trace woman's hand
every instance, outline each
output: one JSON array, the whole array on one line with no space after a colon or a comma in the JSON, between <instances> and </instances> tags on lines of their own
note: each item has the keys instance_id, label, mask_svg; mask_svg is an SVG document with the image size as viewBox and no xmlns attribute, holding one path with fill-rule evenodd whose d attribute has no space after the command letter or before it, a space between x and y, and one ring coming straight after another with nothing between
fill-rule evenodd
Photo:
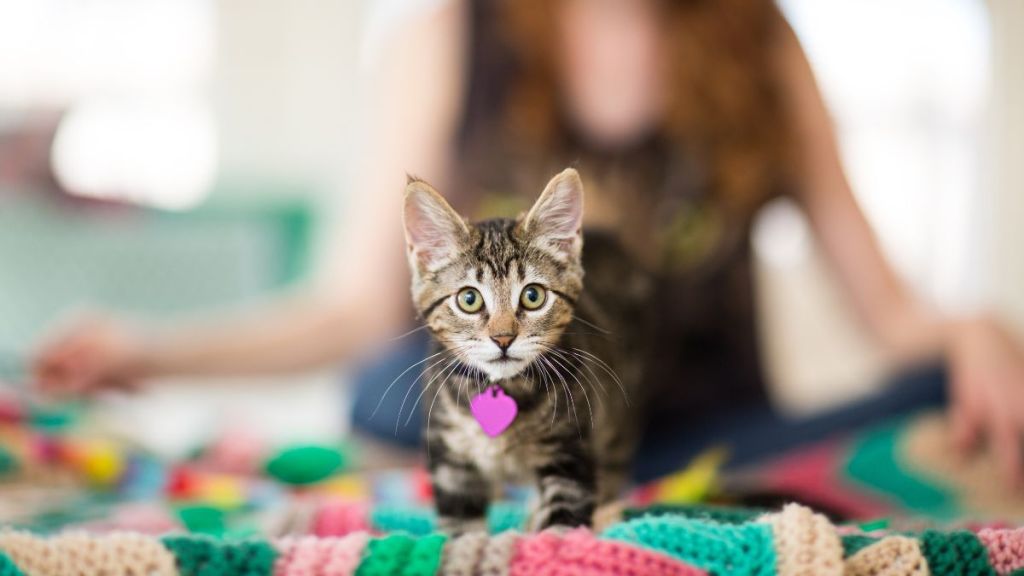
<instances>
[{"instance_id":1,"label":"woman's hand","mask_svg":"<svg viewBox=\"0 0 1024 576\"><path fill-rule=\"evenodd\" d=\"M1018 487L1024 477L1024 453L1024 350L1018 341L998 323L989 319L979 319L955 324L949 334L948 349L951 383L951 411L954 442L960 453L966 454L974 450L983 439L997 460L1005 481Z\"/></svg>"},{"instance_id":2,"label":"woman's hand","mask_svg":"<svg viewBox=\"0 0 1024 576\"><path fill-rule=\"evenodd\" d=\"M44 393L59 395L86 394L106 389L134 389L145 374L145 348L143 338L125 326L107 318L91 318L79 322L42 347L33 362L33 372L36 386Z\"/></svg>"}]
</instances>

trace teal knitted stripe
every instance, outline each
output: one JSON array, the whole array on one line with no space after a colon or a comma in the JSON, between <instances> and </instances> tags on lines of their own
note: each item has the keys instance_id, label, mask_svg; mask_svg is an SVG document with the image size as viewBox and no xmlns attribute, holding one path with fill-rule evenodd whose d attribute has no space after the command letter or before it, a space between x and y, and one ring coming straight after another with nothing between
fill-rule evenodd
<instances>
[{"instance_id":1,"label":"teal knitted stripe","mask_svg":"<svg viewBox=\"0 0 1024 576\"><path fill-rule=\"evenodd\" d=\"M996 576L996 572L989 563L987 549L973 533L965 531L947 532L940 532L929 530L921 534L918 538L922 552L926 559L931 573L936 575L985 576Z\"/></svg>"},{"instance_id":2,"label":"teal knitted stripe","mask_svg":"<svg viewBox=\"0 0 1024 576\"><path fill-rule=\"evenodd\" d=\"M623 520L629 520L651 516L664 516L668 515L677 516L700 520L712 521L725 524L739 524L753 520L767 512L766 510L747 508L692 504L655 504L638 508L627 508L623 514Z\"/></svg>"},{"instance_id":3,"label":"teal knitted stripe","mask_svg":"<svg viewBox=\"0 0 1024 576\"><path fill-rule=\"evenodd\" d=\"M362 561L356 571L356 576L430 576L436 573L440 565L443 548L447 538L439 533L417 538L400 532L380 538L375 538L368 543Z\"/></svg>"},{"instance_id":4,"label":"teal knitted stripe","mask_svg":"<svg viewBox=\"0 0 1024 576\"><path fill-rule=\"evenodd\" d=\"M603 537L637 544L670 555L687 563L715 574L726 574L738 576L771 576L775 574L776 559L770 527L766 524L754 523L735 525L670 516L646 517L614 525L604 532Z\"/></svg>"},{"instance_id":5,"label":"teal knitted stripe","mask_svg":"<svg viewBox=\"0 0 1024 576\"><path fill-rule=\"evenodd\" d=\"M524 506L520 504L501 502L491 503L491 505L488 510L487 517L487 522L489 533L496 534L509 530L522 530L525 525L527 514Z\"/></svg>"},{"instance_id":6,"label":"teal knitted stripe","mask_svg":"<svg viewBox=\"0 0 1024 576\"><path fill-rule=\"evenodd\" d=\"M23 572L19 568L6 554L0 552L0 576L25 576Z\"/></svg>"},{"instance_id":7,"label":"teal knitted stripe","mask_svg":"<svg viewBox=\"0 0 1024 576\"><path fill-rule=\"evenodd\" d=\"M844 551L844 557L849 557L855 554L864 548L879 540L879 538L860 534L842 535L841 540Z\"/></svg>"},{"instance_id":8,"label":"teal knitted stripe","mask_svg":"<svg viewBox=\"0 0 1024 576\"><path fill-rule=\"evenodd\" d=\"M382 533L397 532L405 532L415 535L423 535L431 533L436 525L436 515L433 508L408 506L387 506L381 505L375 507L370 514L370 523L373 528Z\"/></svg>"},{"instance_id":9,"label":"teal knitted stripe","mask_svg":"<svg viewBox=\"0 0 1024 576\"><path fill-rule=\"evenodd\" d=\"M182 576L272 576L273 566L277 554L272 545L262 539L228 540L220 540L209 537L193 535L189 536L173 536L162 538L162 543L175 557L178 570Z\"/></svg>"},{"instance_id":10,"label":"teal knitted stripe","mask_svg":"<svg viewBox=\"0 0 1024 576\"><path fill-rule=\"evenodd\" d=\"M443 550L447 540L446 536L442 534L432 534L418 539L410 553L409 559L402 572L402 576L433 576L439 569L441 562Z\"/></svg>"},{"instance_id":11,"label":"teal knitted stripe","mask_svg":"<svg viewBox=\"0 0 1024 576\"><path fill-rule=\"evenodd\" d=\"M432 508L412 506L377 506L370 512L370 523L373 528L383 533L394 532L407 532L414 535L428 535L436 529L436 514ZM496 502L489 507L487 515L487 524L490 532L496 534L511 529L521 529L525 523L526 513L524 506L516 503L502 502Z\"/></svg>"},{"instance_id":12,"label":"teal knitted stripe","mask_svg":"<svg viewBox=\"0 0 1024 576\"><path fill-rule=\"evenodd\" d=\"M407 558L415 543L414 537L401 533L396 533L379 538L374 538L368 542L364 551L362 560L356 571L356 576L388 576L400 574Z\"/></svg>"}]
</instances>

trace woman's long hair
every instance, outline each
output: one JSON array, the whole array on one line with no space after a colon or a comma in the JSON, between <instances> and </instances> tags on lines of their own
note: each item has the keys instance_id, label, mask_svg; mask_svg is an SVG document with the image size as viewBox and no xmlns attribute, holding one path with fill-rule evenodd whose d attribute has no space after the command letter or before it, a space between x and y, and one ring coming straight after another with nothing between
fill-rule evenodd
<instances>
[{"instance_id":1,"label":"woman's long hair","mask_svg":"<svg viewBox=\"0 0 1024 576\"><path fill-rule=\"evenodd\" d=\"M786 183L793 173L792 128L781 104L777 76L778 67L773 54L777 36L782 29L782 16L772 0L659 0L669 51L668 104L662 132L674 154L691 158L701 165L703 184L727 211L745 216ZM505 0L500 2L501 28L504 41L515 54L518 64L501 116L505 131L538 152L557 155L566 130L558 111L556 27L557 2L550 0Z\"/></svg>"}]
</instances>

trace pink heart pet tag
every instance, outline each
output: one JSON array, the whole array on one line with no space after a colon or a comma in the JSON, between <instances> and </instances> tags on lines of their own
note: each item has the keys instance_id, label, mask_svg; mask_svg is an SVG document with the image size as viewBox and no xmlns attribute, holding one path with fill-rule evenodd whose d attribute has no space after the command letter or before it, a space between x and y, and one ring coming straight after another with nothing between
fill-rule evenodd
<instances>
[{"instance_id":1,"label":"pink heart pet tag","mask_svg":"<svg viewBox=\"0 0 1024 576\"><path fill-rule=\"evenodd\" d=\"M517 415L518 408L514 399L506 395L504 391L498 386L492 386L474 397L469 404L471 412L486 434L492 438L498 436L511 425Z\"/></svg>"}]
</instances>

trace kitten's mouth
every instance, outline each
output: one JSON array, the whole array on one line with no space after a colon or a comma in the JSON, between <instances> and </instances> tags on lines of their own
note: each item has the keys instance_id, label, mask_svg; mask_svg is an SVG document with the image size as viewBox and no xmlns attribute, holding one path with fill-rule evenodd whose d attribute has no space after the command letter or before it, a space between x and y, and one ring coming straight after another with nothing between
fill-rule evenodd
<instances>
[{"instance_id":1,"label":"kitten's mouth","mask_svg":"<svg viewBox=\"0 0 1024 576\"><path fill-rule=\"evenodd\" d=\"M515 357L505 354L500 356L490 361L490 362L495 363L508 363L521 362L523 359Z\"/></svg>"}]
</instances>

